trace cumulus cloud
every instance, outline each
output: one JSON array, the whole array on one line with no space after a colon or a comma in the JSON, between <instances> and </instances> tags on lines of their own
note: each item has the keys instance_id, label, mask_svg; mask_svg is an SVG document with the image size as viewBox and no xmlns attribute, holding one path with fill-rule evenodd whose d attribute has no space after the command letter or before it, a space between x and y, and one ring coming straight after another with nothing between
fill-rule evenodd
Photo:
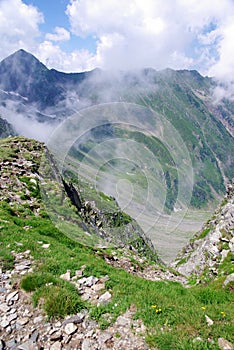
<instances>
[{"instance_id":1,"label":"cumulus cloud","mask_svg":"<svg viewBox=\"0 0 234 350\"><path fill-rule=\"evenodd\" d=\"M217 49L219 58L211 67L209 71L209 75L213 76L221 83L215 90L215 97L219 100L225 97L234 100L234 59L233 61L234 53L234 12L227 22L223 24L219 30L220 34L220 38Z\"/></svg>"},{"instance_id":2,"label":"cumulus cloud","mask_svg":"<svg viewBox=\"0 0 234 350\"><path fill-rule=\"evenodd\" d=\"M20 0L1 0L0 3L0 43L1 41L0 59L4 58L13 52L21 48L31 51L33 51L36 45L35 39L40 35L39 26L44 21L42 13L35 7L31 5L26 5Z\"/></svg>"},{"instance_id":3,"label":"cumulus cloud","mask_svg":"<svg viewBox=\"0 0 234 350\"><path fill-rule=\"evenodd\" d=\"M89 70L95 68L95 59L94 55L87 50L76 50L69 53L65 52L61 49L59 45L52 43L51 41L45 40L44 42L40 43L35 53L38 58L49 68L55 68L62 71L69 72L77 72Z\"/></svg>"},{"instance_id":4,"label":"cumulus cloud","mask_svg":"<svg viewBox=\"0 0 234 350\"><path fill-rule=\"evenodd\" d=\"M70 32L64 28L62 27L55 27L54 32L55 33L47 33L45 38L46 40L55 41L66 41L70 39Z\"/></svg>"},{"instance_id":5,"label":"cumulus cloud","mask_svg":"<svg viewBox=\"0 0 234 350\"><path fill-rule=\"evenodd\" d=\"M133 0L126 1L122 0L97 0L71 0L66 11L69 18L73 34L84 37L90 35L97 37L96 65L106 68L128 69L149 66L159 69L167 67L176 68L198 68L204 73L208 72L213 65L219 60L219 46L225 24L234 12L234 3L230 0L204 0L200 2L196 0Z\"/></svg>"},{"instance_id":6,"label":"cumulus cloud","mask_svg":"<svg viewBox=\"0 0 234 350\"><path fill-rule=\"evenodd\" d=\"M234 0L205 0L201 1L193 0L101 0L70 0L65 11L70 23L70 28L55 27L54 32L40 37L40 25L43 21L43 15L33 6L24 4L22 0L0 0L0 23L1 59L19 48L23 48L33 53L44 63L50 67L68 72L89 70L98 67L111 70L116 69L126 70L147 67L162 69L168 67L176 69L198 69L203 75L216 76L223 84L218 91L220 96L225 85L228 89L234 85L231 80L234 73L234 23ZM65 52L62 48L61 43L67 40L66 47L69 47L69 41L73 36L88 38L92 37L96 43L94 52L78 47ZM17 9L12 17L12 8Z\"/></svg>"}]
</instances>

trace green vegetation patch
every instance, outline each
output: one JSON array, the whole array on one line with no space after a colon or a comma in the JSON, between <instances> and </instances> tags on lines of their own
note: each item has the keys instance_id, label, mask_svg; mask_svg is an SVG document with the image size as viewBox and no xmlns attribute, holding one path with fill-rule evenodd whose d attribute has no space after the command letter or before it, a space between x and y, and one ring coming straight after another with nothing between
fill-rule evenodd
<instances>
[{"instance_id":1,"label":"green vegetation patch","mask_svg":"<svg viewBox=\"0 0 234 350\"><path fill-rule=\"evenodd\" d=\"M99 322L101 328L105 328L133 304L136 310L134 318L141 318L147 328L147 340L150 345L162 349L217 349L217 341L220 336L231 341L233 326L234 312L232 295L229 289L224 290L220 284L212 284L201 287L185 288L178 283L166 281L158 282L151 281L131 275L122 269L117 269L107 264L103 258L105 251L93 249L83 246L59 232L47 218L36 217L32 214L21 212L19 216L15 216L14 212L8 203L0 203L0 209L1 229L0 233L1 247L1 256L5 256L5 260L10 262L9 269L12 265L11 250L18 252L30 249L34 260L34 272L24 276L21 282L22 288L31 292L34 305L41 306L50 318L55 317L57 318L76 313L85 308L90 309L90 315ZM99 307L90 305L82 301L75 287L68 282L62 280L58 277L69 269L72 276L83 265L87 265L82 275L99 277L108 275L109 279L106 283L106 290L110 291L112 298L110 303ZM205 313L215 322L212 327L207 326L205 319ZM42 248L42 243L50 244L48 249ZM202 343L192 341L198 337L202 338ZM213 340L213 344L209 342L208 338ZM25 230L25 225L30 228Z\"/></svg>"}]
</instances>

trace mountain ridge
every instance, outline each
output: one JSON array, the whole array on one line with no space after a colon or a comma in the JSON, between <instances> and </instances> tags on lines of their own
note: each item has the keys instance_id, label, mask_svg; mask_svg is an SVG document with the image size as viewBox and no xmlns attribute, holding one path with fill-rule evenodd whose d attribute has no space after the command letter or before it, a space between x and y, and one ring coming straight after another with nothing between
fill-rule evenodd
<instances>
[{"instance_id":1,"label":"mountain ridge","mask_svg":"<svg viewBox=\"0 0 234 350\"><path fill-rule=\"evenodd\" d=\"M53 177L53 187L49 178L40 177L38 172L40 161L45 165L44 158L40 158L45 146L34 140L17 137L0 140L1 185L0 190L1 199L0 204L0 275L1 297L0 346L7 349L12 347L53 348L76 349L78 344L81 348L87 346L92 349L98 346L104 348L123 346L130 350L138 348L146 350L157 348L161 350L202 349L217 350L232 349L233 310L232 305L233 280L231 280L233 265L228 256L224 257L225 268L217 271L215 278L208 279L191 287L194 277L187 279L168 267L155 263L140 255L131 247L94 248L83 245L55 228L41 202L40 195L39 182L47 182L49 191L57 191L60 187ZM71 204L68 199L63 198L63 203L56 204L66 212ZM233 186L228 186L228 200L233 198ZM107 199L107 205L111 207L111 202ZM83 231L83 235L87 238L87 232ZM75 224L74 217L69 219Z\"/></svg>"},{"instance_id":2,"label":"mountain ridge","mask_svg":"<svg viewBox=\"0 0 234 350\"><path fill-rule=\"evenodd\" d=\"M213 93L215 85L214 81L207 77L202 77L198 72L184 70L176 71L169 69L158 72L151 68L147 68L140 71L122 72L106 72L99 70L80 73L64 73L48 69L40 63L32 64L31 75L18 75L18 88L8 94L6 87L10 87L11 80L7 76L15 78L10 68L17 67L17 61L13 55L10 60L14 63L4 74L0 74L0 88L4 93L0 91L0 113L4 119L10 114L10 120L18 134L24 134L24 127L27 126L27 137L31 131L35 139L34 132L38 128L38 137L53 131L59 124L76 113L82 111L82 115L86 118L85 110L88 114L90 108L118 102L123 104L128 103L143 107L157 113L171 125L180 136L189 154L194 176L193 192L189 209L194 210L202 210L213 209L225 192L225 185L233 176L234 162L233 158L234 150L233 138L230 133L234 111L234 105L230 102L224 101L219 105L213 105ZM124 131L122 124L122 129L108 135L113 138L117 136L122 138L123 142L131 139L149 150L159 162L163 171L159 188L166 192L166 198L163 213L173 212L178 193L178 174L173 162L173 154L169 154L165 145L156 138L143 135L134 130ZM102 128L91 133L90 138L82 144L82 157L86 156L92 147L103 141L108 141ZM36 58L26 52L19 51L17 55L28 58L34 62ZM186 222L181 228L183 237L187 237L191 232L183 231L191 224ZM197 231L201 223L191 220ZM123 173L124 179L131 182L131 177ZM164 236L154 238L164 242ZM230 125L229 133L225 125ZM143 183L143 178L135 177ZM136 202L136 207L140 204Z\"/></svg>"}]
</instances>

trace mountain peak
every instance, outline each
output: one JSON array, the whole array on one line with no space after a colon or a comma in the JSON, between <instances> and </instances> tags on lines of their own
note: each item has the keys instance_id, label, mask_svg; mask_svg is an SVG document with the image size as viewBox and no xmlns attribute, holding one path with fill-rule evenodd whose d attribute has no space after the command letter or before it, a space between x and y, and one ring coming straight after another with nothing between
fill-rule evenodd
<instances>
[{"instance_id":1,"label":"mountain peak","mask_svg":"<svg viewBox=\"0 0 234 350\"><path fill-rule=\"evenodd\" d=\"M6 68L10 67L14 69L17 66L15 65L20 66L30 65L30 66L26 68L30 70L31 65L33 64L35 69L35 66L45 69L47 69L45 65L42 63L34 56L30 53L22 49L20 49L9 56L0 62L0 70L2 65L6 66L4 67Z\"/></svg>"},{"instance_id":2,"label":"mountain peak","mask_svg":"<svg viewBox=\"0 0 234 350\"><path fill-rule=\"evenodd\" d=\"M0 88L5 91L13 91L23 96L27 96L28 100L33 102L33 94L38 96L39 92L35 87L35 83L39 84L41 80L46 80L48 71L47 67L43 64L35 57L31 54L22 49L20 49L0 62ZM36 89L38 91L32 91ZM31 83L34 82L34 84Z\"/></svg>"}]
</instances>

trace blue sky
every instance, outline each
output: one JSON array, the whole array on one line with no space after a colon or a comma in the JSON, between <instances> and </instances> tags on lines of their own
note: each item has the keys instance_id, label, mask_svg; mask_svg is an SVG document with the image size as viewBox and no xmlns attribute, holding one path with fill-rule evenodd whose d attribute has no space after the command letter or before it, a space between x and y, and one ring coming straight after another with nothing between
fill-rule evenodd
<instances>
[{"instance_id":1,"label":"blue sky","mask_svg":"<svg viewBox=\"0 0 234 350\"><path fill-rule=\"evenodd\" d=\"M0 0L0 40L1 44L0 60L21 48L28 50L49 67L68 72L91 70L97 67L109 70L120 70L139 69L145 67L151 67L158 70L167 68L180 69L196 69L204 75L214 76L228 84L232 84L231 78L234 74L234 0L228 0L86 0Z\"/></svg>"},{"instance_id":2,"label":"blue sky","mask_svg":"<svg viewBox=\"0 0 234 350\"><path fill-rule=\"evenodd\" d=\"M24 0L24 3L28 5L33 5L39 9L43 13L44 19L44 23L40 24L40 29L43 36L47 33L53 32L54 28L57 26L63 27L69 31L70 26L68 17L65 12L66 12L66 8L70 1L66 0ZM88 36L84 38L78 37L72 34L71 33L71 37L68 42L64 42L60 45L65 51L70 52L76 49L87 49L91 52L95 53L96 45L96 40L92 36Z\"/></svg>"}]
</instances>

